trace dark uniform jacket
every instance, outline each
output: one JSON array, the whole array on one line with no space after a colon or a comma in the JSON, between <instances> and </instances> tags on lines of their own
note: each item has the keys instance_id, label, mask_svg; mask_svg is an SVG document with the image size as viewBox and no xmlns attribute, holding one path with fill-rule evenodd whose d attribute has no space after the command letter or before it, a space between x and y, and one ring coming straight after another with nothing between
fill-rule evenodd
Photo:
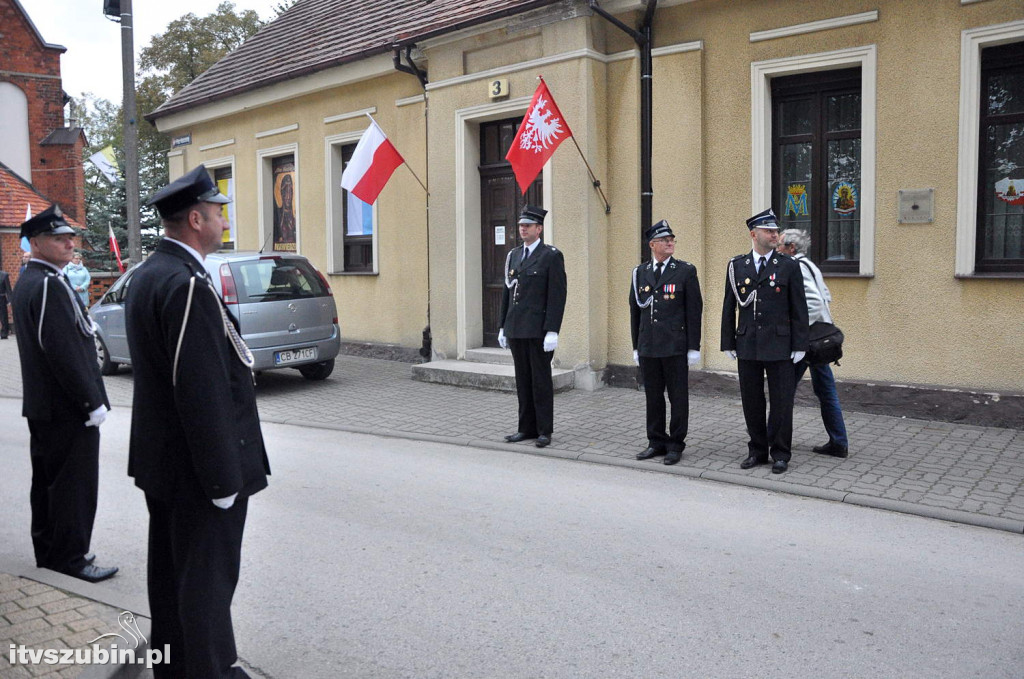
<instances>
[{"instance_id":1,"label":"dark uniform jacket","mask_svg":"<svg viewBox=\"0 0 1024 679\"><path fill-rule=\"evenodd\" d=\"M641 357L660 358L686 354L687 350L700 350L703 302L695 267L690 263L670 257L665 263L660 279L655 283L654 259L635 268L631 281L629 301L631 317L632 346ZM644 308L640 307L649 300L650 304Z\"/></svg>"},{"instance_id":2,"label":"dark uniform jacket","mask_svg":"<svg viewBox=\"0 0 1024 679\"><path fill-rule=\"evenodd\" d=\"M803 275L797 262L788 256L774 252L769 254L760 274L757 274L752 252L731 259L737 292L743 301L756 290L756 300L740 308L730 282L727 267L721 330L721 351L735 350L739 359L763 361L789 360L792 351L806 351L808 342L808 315L804 289ZM738 323L736 311L739 306Z\"/></svg>"},{"instance_id":3,"label":"dark uniform jacket","mask_svg":"<svg viewBox=\"0 0 1024 679\"><path fill-rule=\"evenodd\" d=\"M526 261L522 261L525 250L522 246L515 248L508 259L506 273L509 281L515 282L511 289L507 286L503 289L502 304L499 318L506 338L543 338L547 332L559 333L566 301L567 285L563 254L553 246L546 245L541 241Z\"/></svg>"},{"instance_id":4,"label":"dark uniform jacket","mask_svg":"<svg viewBox=\"0 0 1024 679\"><path fill-rule=\"evenodd\" d=\"M269 467L258 418L251 370L240 360L225 330L219 302L202 266L184 248L165 240L134 273L126 299L126 328L134 376L133 412L129 456L129 474L144 492L167 502L184 493L215 499L233 495L248 496L266 487ZM193 280L194 288L189 306L189 286Z\"/></svg>"},{"instance_id":5,"label":"dark uniform jacket","mask_svg":"<svg viewBox=\"0 0 1024 679\"><path fill-rule=\"evenodd\" d=\"M6 304L9 301L12 290L9 274L3 271L0 271L0 303Z\"/></svg>"},{"instance_id":6,"label":"dark uniform jacket","mask_svg":"<svg viewBox=\"0 0 1024 679\"><path fill-rule=\"evenodd\" d=\"M22 415L26 418L43 421L61 421L73 417L85 422L89 413L102 405L110 407L97 362L95 340L91 330L91 322L68 285L60 279L57 270L34 260L27 265L13 294L13 307L21 365L24 395Z\"/></svg>"}]
</instances>

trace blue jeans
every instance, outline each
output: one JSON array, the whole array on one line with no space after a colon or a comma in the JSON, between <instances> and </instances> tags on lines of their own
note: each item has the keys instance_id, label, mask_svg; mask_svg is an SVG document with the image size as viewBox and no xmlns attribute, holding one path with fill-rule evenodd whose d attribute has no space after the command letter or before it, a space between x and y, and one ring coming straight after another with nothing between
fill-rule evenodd
<instances>
[{"instance_id":1,"label":"blue jeans","mask_svg":"<svg viewBox=\"0 0 1024 679\"><path fill-rule=\"evenodd\" d=\"M844 448L848 448L848 438L838 396L834 376L828 364L810 366L812 386L813 390L819 401L822 418L824 426L831 442ZM795 366L797 383L801 379L809 364L803 361Z\"/></svg>"}]
</instances>

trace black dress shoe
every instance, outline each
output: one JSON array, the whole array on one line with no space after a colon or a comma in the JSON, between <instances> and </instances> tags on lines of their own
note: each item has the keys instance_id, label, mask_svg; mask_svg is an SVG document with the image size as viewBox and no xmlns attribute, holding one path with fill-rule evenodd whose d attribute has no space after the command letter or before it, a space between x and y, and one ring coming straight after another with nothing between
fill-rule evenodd
<instances>
[{"instance_id":1,"label":"black dress shoe","mask_svg":"<svg viewBox=\"0 0 1024 679\"><path fill-rule=\"evenodd\" d=\"M666 455L663 463L666 465L673 465L677 463L681 460L682 456L682 451L669 451Z\"/></svg>"},{"instance_id":2,"label":"black dress shoe","mask_svg":"<svg viewBox=\"0 0 1024 679\"><path fill-rule=\"evenodd\" d=\"M636 455L636 460L645 460L650 459L657 456L666 454L666 451L664 450L652 447L648 447L648 448L641 452Z\"/></svg>"},{"instance_id":3,"label":"black dress shoe","mask_svg":"<svg viewBox=\"0 0 1024 679\"><path fill-rule=\"evenodd\" d=\"M788 470L788 465L787 461L783 460L776 460L772 466L771 472L774 474L780 474Z\"/></svg>"},{"instance_id":4,"label":"black dress shoe","mask_svg":"<svg viewBox=\"0 0 1024 679\"><path fill-rule=\"evenodd\" d=\"M740 469L749 469L759 465L766 464L770 461L767 459L758 458L755 456L750 456L740 463Z\"/></svg>"},{"instance_id":5,"label":"black dress shoe","mask_svg":"<svg viewBox=\"0 0 1024 679\"><path fill-rule=\"evenodd\" d=\"M85 554L83 558L87 564L91 564L95 561L96 557L95 553L91 552Z\"/></svg>"},{"instance_id":6,"label":"black dress shoe","mask_svg":"<svg viewBox=\"0 0 1024 679\"><path fill-rule=\"evenodd\" d=\"M545 447L551 443L550 437L542 434L538 436L535 442L535 446L539 448Z\"/></svg>"},{"instance_id":7,"label":"black dress shoe","mask_svg":"<svg viewBox=\"0 0 1024 679\"><path fill-rule=\"evenodd\" d=\"M848 447L840 445L830 440L827 444L820 446L816 446L812 448L813 452L820 454L824 454L840 458L844 458L848 457Z\"/></svg>"},{"instance_id":8,"label":"black dress shoe","mask_svg":"<svg viewBox=\"0 0 1024 679\"><path fill-rule=\"evenodd\" d=\"M80 570L76 572L68 572L67 575L93 583L99 582L107 579L113 576L119 571L119 567L100 567L90 564L85 566Z\"/></svg>"},{"instance_id":9,"label":"black dress shoe","mask_svg":"<svg viewBox=\"0 0 1024 679\"><path fill-rule=\"evenodd\" d=\"M532 436L525 434L521 432L517 432L517 433L505 436L504 438L506 442L516 443L525 440L536 438L536 436Z\"/></svg>"}]
</instances>

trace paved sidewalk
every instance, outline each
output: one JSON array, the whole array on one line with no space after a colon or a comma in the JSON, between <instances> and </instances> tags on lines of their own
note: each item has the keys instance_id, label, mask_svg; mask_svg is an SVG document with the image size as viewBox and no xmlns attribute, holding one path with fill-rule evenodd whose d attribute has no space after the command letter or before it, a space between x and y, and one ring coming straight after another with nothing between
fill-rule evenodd
<instances>
[{"instance_id":1,"label":"paved sidewalk","mask_svg":"<svg viewBox=\"0 0 1024 679\"><path fill-rule=\"evenodd\" d=\"M845 413L851 444L851 457L842 459L813 454L810 448L827 440L817 408L795 407L792 461L788 473L773 477L767 465L743 472L738 465L746 456L746 437L738 393L734 399L691 395L690 430L682 463L666 468L658 459L638 463L633 456L646 446L643 393L631 389L607 388L594 392L572 391L555 396L555 428L552 445L541 452L530 443L505 444L501 437L515 430L517 405L514 394L474 390L412 381L410 364L341 355L333 375L324 382L309 382L290 369L261 374L257 393L262 418L269 421L485 447L600 462L740 484L882 508L1024 533L1024 431L900 418L850 412ZM0 342L0 396L21 397L20 375L15 342ZM124 368L105 382L114 407L131 405L132 380L130 370ZM810 392L807 380L799 388Z\"/></svg>"}]
</instances>

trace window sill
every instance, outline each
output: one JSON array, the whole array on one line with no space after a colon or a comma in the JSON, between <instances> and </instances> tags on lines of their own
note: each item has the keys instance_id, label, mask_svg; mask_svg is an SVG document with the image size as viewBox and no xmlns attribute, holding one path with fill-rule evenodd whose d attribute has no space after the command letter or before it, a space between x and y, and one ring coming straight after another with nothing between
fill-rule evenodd
<instances>
[{"instance_id":1,"label":"window sill","mask_svg":"<svg viewBox=\"0 0 1024 679\"><path fill-rule=\"evenodd\" d=\"M982 273L962 274L956 274L955 279L971 280L972 279L1009 279L1024 280L1024 272L980 272Z\"/></svg>"},{"instance_id":2,"label":"window sill","mask_svg":"<svg viewBox=\"0 0 1024 679\"><path fill-rule=\"evenodd\" d=\"M822 276L825 278L839 278L862 279L873 279L875 274L865 274L850 272L830 272L822 271Z\"/></svg>"},{"instance_id":3,"label":"window sill","mask_svg":"<svg viewBox=\"0 0 1024 679\"><path fill-rule=\"evenodd\" d=\"M333 276L375 276L379 275L379 272L367 271L363 272L363 271L354 272L344 271L337 272L329 272L328 275Z\"/></svg>"}]
</instances>

